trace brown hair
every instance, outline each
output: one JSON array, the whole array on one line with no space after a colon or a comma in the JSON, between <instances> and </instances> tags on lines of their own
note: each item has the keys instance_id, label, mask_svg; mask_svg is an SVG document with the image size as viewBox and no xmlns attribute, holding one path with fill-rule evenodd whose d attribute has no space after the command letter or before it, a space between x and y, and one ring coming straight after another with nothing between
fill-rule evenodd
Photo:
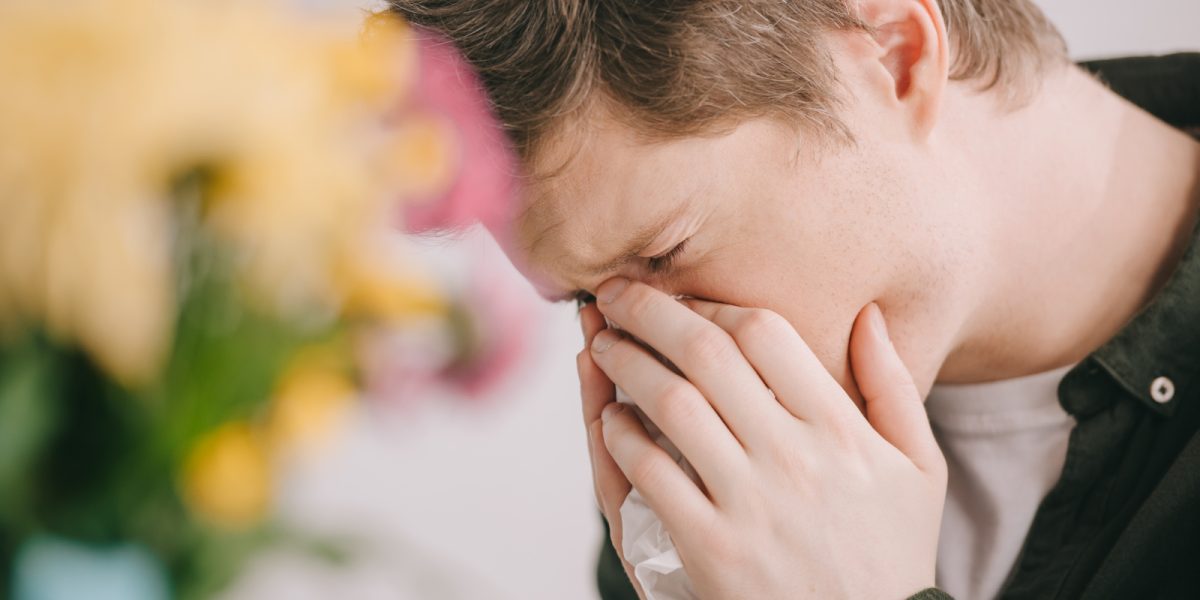
<instances>
[{"instance_id":1,"label":"brown hair","mask_svg":"<svg viewBox=\"0 0 1200 600\"><path fill-rule=\"evenodd\" d=\"M672 137L697 133L725 119L778 115L816 126L816 130L846 133L835 115L837 82L829 52L819 43L821 31L867 28L847 0L391 0L391 10L417 25L432 29L456 44L480 74L494 109L518 151L527 159L550 129L597 97L611 101L617 115L650 134ZM978 81L980 89L1001 88L1011 98L1046 65L1065 60L1063 39L1031 0L938 0L951 38L953 79Z\"/></svg>"}]
</instances>

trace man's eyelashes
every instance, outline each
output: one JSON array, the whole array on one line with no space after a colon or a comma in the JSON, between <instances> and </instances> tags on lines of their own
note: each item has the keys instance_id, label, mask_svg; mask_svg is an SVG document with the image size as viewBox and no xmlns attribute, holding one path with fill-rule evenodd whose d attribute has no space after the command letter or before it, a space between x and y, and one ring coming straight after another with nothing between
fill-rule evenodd
<instances>
[{"instance_id":1,"label":"man's eyelashes","mask_svg":"<svg viewBox=\"0 0 1200 600\"><path fill-rule=\"evenodd\" d=\"M590 303L594 303L596 300L595 296L585 290L580 290L575 293L574 299L577 305L577 310L582 310L583 307Z\"/></svg>"},{"instance_id":2,"label":"man's eyelashes","mask_svg":"<svg viewBox=\"0 0 1200 600\"><path fill-rule=\"evenodd\" d=\"M645 257L647 268L650 272L656 274L664 272L674 265L675 262L684 251L690 238L682 241L663 254L652 257ZM577 304L577 309L581 310L585 306L596 301L595 296L585 290L578 290L571 296L563 300L572 300Z\"/></svg>"},{"instance_id":3,"label":"man's eyelashes","mask_svg":"<svg viewBox=\"0 0 1200 600\"><path fill-rule=\"evenodd\" d=\"M682 241L666 252L657 256L648 258L647 261L647 267L653 273L659 273L671 267L679 256L684 250L686 245L690 238Z\"/></svg>"}]
</instances>

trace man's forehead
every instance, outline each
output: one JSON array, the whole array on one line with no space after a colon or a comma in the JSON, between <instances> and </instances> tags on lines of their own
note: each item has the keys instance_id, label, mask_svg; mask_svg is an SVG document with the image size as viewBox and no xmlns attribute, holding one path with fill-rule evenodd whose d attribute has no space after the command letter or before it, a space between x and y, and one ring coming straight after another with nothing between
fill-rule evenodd
<instances>
[{"instance_id":1,"label":"man's forehead","mask_svg":"<svg viewBox=\"0 0 1200 600\"><path fill-rule=\"evenodd\" d=\"M525 185L519 198L519 209L516 214L516 229L521 246L524 251L532 253L556 230L564 226L569 213L563 200L567 195L562 183L546 179L537 179Z\"/></svg>"},{"instance_id":2,"label":"man's forehead","mask_svg":"<svg viewBox=\"0 0 1200 600\"><path fill-rule=\"evenodd\" d=\"M529 259L534 271L555 282L543 282L563 292L569 289L585 288L599 278L610 276L640 256L646 257L648 252L657 252L664 236L691 213L698 191L686 188L640 197L634 194L610 191L595 197L566 196L541 198L539 204L529 206L522 229Z\"/></svg>"},{"instance_id":3,"label":"man's forehead","mask_svg":"<svg viewBox=\"0 0 1200 600\"><path fill-rule=\"evenodd\" d=\"M562 128L539 145L536 153L525 160L526 177L520 197L515 226L522 249L531 255L557 230L565 226L568 218L579 210L571 204L571 200L597 193L595 183L600 173L591 157L599 152L591 147L596 128L572 125L568 136Z\"/></svg>"},{"instance_id":4,"label":"man's forehead","mask_svg":"<svg viewBox=\"0 0 1200 600\"><path fill-rule=\"evenodd\" d=\"M678 208L700 197L713 194L712 189L727 175L723 169L732 157L766 151L776 158L782 154L770 144L777 135L769 135L763 124L749 126L740 132L648 142L620 126L591 127L573 144L563 140L539 157L536 174L529 178L521 196L516 226L520 246L536 269L580 273L588 266L629 247L635 237L668 218Z\"/></svg>"},{"instance_id":5,"label":"man's forehead","mask_svg":"<svg viewBox=\"0 0 1200 600\"><path fill-rule=\"evenodd\" d=\"M611 211L618 217L633 214L646 203L651 203L687 182L689 164L696 162L695 152L688 150L686 140L648 142L627 128L609 123L576 130L579 138L566 141L562 136L539 152L531 162L518 214L524 229L543 230L579 216L590 217L585 226L604 212Z\"/></svg>"},{"instance_id":6,"label":"man's forehead","mask_svg":"<svg viewBox=\"0 0 1200 600\"><path fill-rule=\"evenodd\" d=\"M603 252L605 240L620 233L615 226L613 212L621 212L620 207L613 204L622 201L599 185L583 185L565 175L540 181L527 187L521 199L521 209L517 215L516 231L521 248L538 268L577 269L582 262ZM627 224L634 216L625 210Z\"/></svg>"}]
</instances>

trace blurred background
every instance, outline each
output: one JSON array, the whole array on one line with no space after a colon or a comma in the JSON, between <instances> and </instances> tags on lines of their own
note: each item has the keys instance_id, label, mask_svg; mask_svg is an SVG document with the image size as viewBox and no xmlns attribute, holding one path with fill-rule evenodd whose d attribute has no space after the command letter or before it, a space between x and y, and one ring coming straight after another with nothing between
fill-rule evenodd
<instances>
[{"instance_id":1,"label":"blurred background","mask_svg":"<svg viewBox=\"0 0 1200 600\"><path fill-rule=\"evenodd\" d=\"M583 347L573 306L538 306L538 340L515 382L496 393L486 406L468 408L451 404L429 404L425 410L385 425L365 419L358 427L364 431L344 437L336 454L323 458L323 464L296 481L293 508L298 511L373 514L420 543L430 556L440 557L450 568L463 570L498 598L596 598L593 574L601 527L595 510L574 374L574 355ZM1111 0L1043 0L1039 3L1061 30L1075 59L1200 50L1200 4L1191 0L1150 0L1134 3ZM483 232L477 231L458 243L488 254L500 252ZM508 277L519 277L507 264L498 264ZM342 485L324 487L326 477L336 477ZM379 477L391 464L395 477Z\"/></svg>"},{"instance_id":2,"label":"blurred background","mask_svg":"<svg viewBox=\"0 0 1200 600\"><path fill-rule=\"evenodd\" d=\"M593 500L573 359L582 346L574 306L543 303L509 264L485 226L397 241L371 223L428 231L502 219L509 206L508 158L481 120L476 93L445 83L465 80L452 59L426 50L407 32L379 28L380 51L345 42L362 10L377 4L355 0L296 0L319 24L279 25L276 14L229 14L230 21L256 23L244 31L214 19L202 35L247 51L239 73L213 73L218 58L191 55L181 29L160 64L148 60L116 82L97 110L136 103L139 91L148 106L180 104L176 115L141 110L94 136L120 136L140 126L206 118L204 109L141 85L187 64L186 86L252 88L260 69L283 73L275 83L303 98L287 115L257 113L245 93L215 97L245 119L228 140L202 132L204 147L177 149L158 139L136 140L135 166L106 162L101 176L81 161L54 163L84 183L77 189L48 188L57 208L42 215L10 199L37 192L37 181L4 179L23 168L14 134L0 145L0 215L0 312L43 324L33 329L0 317L0 431L0 482L19 482L23 470L94 455L124 456L97 440L39 442L31 432L55 429L71 401L48 414L12 398L72 397L63 379L92 381L117 408L88 423L115 423L162 457L145 468L164 481L161 489L128 492L159 499L139 506L146 519L135 527L78 506L123 502L124 496L42 480L30 494L0 493L0 556L16 565L4 585L23 598L157 598L184 577L197 598L230 579L225 598L591 599L601 525ZM1200 49L1200 4L1192 0L1043 0L1042 5L1079 59ZM172 218L146 209L188 244L172 247L173 265L149 264L121 280L141 298L136 315L118 309L93 315L51 299L58 292L83 304L122 305L123 295L82 272L140 252L114 249L90 229L88 197L113 192L135 198L151 194L171 196ZM132 19L154 3L133 1L130 14L88 19L49 9L5 8L32 26L0 33L0 77L28 77L47 65L12 58L33 48L68 48L104 37L83 35L95 23L164 44ZM104 154L105 144L58 131L73 107L34 106L0 79L0 127L38 139L61 136L41 150L49 156L74 147L80 157ZM403 159L407 173L361 172L319 152L274 159L255 156L263 139L272 147L312 145ZM358 134L364 110L373 103L402 106L386 123L402 142L395 146ZM297 190L345 196L358 220L344 222L306 204ZM21 280L20 259L57 268L26 295L11 291ZM286 343L243 345L221 336L234 322ZM281 274L310 281L311 289L287 290L287 296L309 298L299 307L277 303ZM112 595L70 588L65 572L108 579ZM233 199L250 194L278 200L244 214L221 209ZM98 458L71 475L110 483ZM189 413L162 408L162 398L177 395L196 399ZM97 259L72 271L55 258L94 251ZM406 83L399 91L371 78L371 69L385 69ZM237 388L206 383L230 369L245 371ZM146 375L130 365L154 356L168 377ZM284 134L289 118L321 122L321 127ZM63 447L24 466L17 459L35 455L40 443ZM295 57L340 56L323 71ZM280 190L239 171L280 174ZM74 536L46 535L30 523L51 523ZM42 91L68 99L72 91L51 80ZM332 270L311 273L294 262L299 257ZM405 180L402 199L376 197ZM142 212L118 226L143 229L147 219ZM47 234L42 242L20 234L32 224ZM227 364L210 360L215 347L237 358ZM134 167L172 159L155 175ZM163 9L163 23L195 16ZM262 39L277 39L281 52L262 51ZM314 85L345 91L335 98L316 93ZM77 215L60 227L45 214ZM223 408L206 413L197 407L215 399ZM312 179L316 164L337 175ZM147 233L144 249L167 243ZM49 507L41 500L76 497ZM56 356L44 365L29 356Z\"/></svg>"}]
</instances>

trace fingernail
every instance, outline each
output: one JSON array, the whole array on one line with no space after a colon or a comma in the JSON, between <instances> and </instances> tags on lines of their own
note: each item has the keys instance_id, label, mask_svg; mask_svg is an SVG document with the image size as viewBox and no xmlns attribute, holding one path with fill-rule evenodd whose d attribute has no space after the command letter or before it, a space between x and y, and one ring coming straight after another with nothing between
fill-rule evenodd
<instances>
[{"instance_id":1,"label":"fingernail","mask_svg":"<svg viewBox=\"0 0 1200 600\"><path fill-rule=\"evenodd\" d=\"M873 330L879 341L883 343L890 343L890 338L888 333L886 324L881 311L877 303L872 302L870 311L871 313L870 317L873 322Z\"/></svg>"},{"instance_id":2,"label":"fingernail","mask_svg":"<svg viewBox=\"0 0 1200 600\"><path fill-rule=\"evenodd\" d=\"M622 410L623 410L623 404L616 402L611 402L603 408L601 414L602 422L607 423L611 418Z\"/></svg>"},{"instance_id":3,"label":"fingernail","mask_svg":"<svg viewBox=\"0 0 1200 600\"><path fill-rule=\"evenodd\" d=\"M603 353L614 345L621 337L617 332L611 329L604 329L596 334L593 339L591 347L594 353Z\"/></svg>"},{"instance_id":4,"label":"fingernail","mask_svg":"<svg viewBox=\"0 0 1200 600\"><path fill-rule=\"evenodd\" d=\"M613 302L628 286L629 280L624 278L619 277L610 279L600 286L597 290L597 297L600 303L605 304Z\"/></svg>"}]
</instances>

